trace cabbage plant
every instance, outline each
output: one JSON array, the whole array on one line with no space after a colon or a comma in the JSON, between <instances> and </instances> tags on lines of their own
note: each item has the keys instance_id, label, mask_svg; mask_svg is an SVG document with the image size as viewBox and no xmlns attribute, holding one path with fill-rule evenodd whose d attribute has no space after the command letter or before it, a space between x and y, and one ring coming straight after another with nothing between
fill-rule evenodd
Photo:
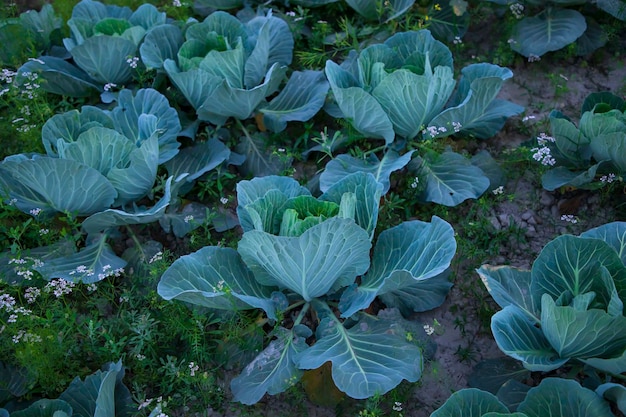
<instances>
[{"instance_id":1,"label":"cabbage plant","mask_svg":"<svg viewBox=\"0 0 626 417\"><path fill-rule=\"evenodd\" d=\"M324 103L328 88L328 84L321 73L316 71L293 72L289 81L278 95L268 102L266 98L277 92L280 88L292 59L294 42L289 27L285 21L271 15L256 17L244 24L236 18L225 12L218 11L211 14L202 22L191 25L185 32L184 40L174 59L164 59L163 66L174 85L179 89L196 111L199 119L217 125L223 125L230 117L243 121L255 115L262 116L264 126L273 131L284 130L287 121L305 121L314 116Z\"/></svg>"},{"instance_id":2,"label":"cabbage plant","mask_svg":"<svg viewBox=\"0 0 626 417\"><path fill-rule=\"evenodd\" d=\"M588 231L579 236L563 235L548 243L543 249L529 271L506 266L498 267L484 265L477 271L489 292L502 309L493 316L491 326L497 344L504 353L522 362L525 367L532 371L551 371L571 362L582 363L610 374L620 374L626 371L626 318L624 314L624 301L626 297L626 270L625 263L626 222L613 222Z\"/></svg>"},{"instance_id":3,"label":"cabbage plant","mask_svg":"<svg viewBox=\"0 0 626 417\"><path fill-rule=\"evenodd\" d=\"M607 92L590 94L584 101L578 127L562 113L554 111L550 114L551 136L542 136L538 138L539 146L533 149L535 160L552 167L542 175L542 184L544 188L551 191L563 186L594 189L621 179L626 173L626 107L626 103L619 97Z\"/></svg>"},{"instance_id":4,"label":"cabbage plant","mask_svg":"<svg viewBox=\"0 0 626 417\"><path fill-rule=\"evenodd\" d=\"M371 174L359 172L346 177L317 198L291 178L274 176L260 177L237 184L238 207L237 213L244 232L237 249L211 246L180 258L161 276L157 291L164 299L184 301L213 309L236 310L262 309L275 326L268 344L230 385L236 401L248 404L257 403L265 393L274 394L282 392L298 381L306 369L317 369L327 362L332 363L332 378L339 390L354 398L365 398L389 391L403 380L416 381L421 377L422 355L419 347L411 342L413 330L394 308L405 314L432 309L442 303L451 285L445 275L456 248L453 230L449 224L434 216L431 222L409 221L380 233L372 252L372 245L382 187ZM377 296L390 308L380 311L376 316L363 312Z\"/></svg>"},{"instance_id":5,"label":"cabbage plant","mask_svg":"<svg viewBox=\"0 0 626 417\"><path fill-rule=\"evenodd\" d=\"M139 48L145 36L152 30L166 23L166 15L150 4L143 4L134 12L127 7L108 5L92 0L83 0L73 8L71 17L67 22L72 36L63 40L64 45L75 65L57 56L45 55L36 60L30 61L20 67L19 72L38 73L46 82L41 85L47 91L61 95L81 97L102 91L105 85L121 87L131 82L134 70L139 64Z\"/></svg>"},{"instance_id":6,"label":"cabbage plant","mask_svg":"<svg viewBox=\"0 0 626 417\"><path fill-rule=\"evenodd\" d=\"M387 148L398 148L406 140L412 141L420 148L420 140L429 140L454 135L468 135L480 138L488 138L500 130L508 117L520 113L524 108L496 97L503 83L513 75L509 69L486 63L469 65L461 70L462 75L458 85L454 79L452 54L446 45L434 39L428 29L415 32L397 33L381 44L368 46L358 54L354 53L340 65L328 60L325 69L336 105L327 108L334 116L346 118L360 133L369 138L383 139ZM473 163L463 156L450 150L440 153L424 146L423 151L415 154L413 164L409 166L419 179L418 191L423 200L454 206L469 198L477 198L490 187L491 182L478 163ZM387 152L381 161L365 162L372 168L385 166L390 169L398 169L407 164L406 154L400 159L393 153ZM347 157L349 170L364 163ZM340 171L347 165L343 162L328 166Z\"/></svg>"},{"instance_id":7,"label":"cabbage plant","mask_svg":"<svg viewBox=\"0 0 626 417\"><path fill-rule=\"evenodd\" d=\"M603 417L614 416L608 403L593 391L583 387L576 381L558 378L545 378L538 386L528 389L526 393L516 393L524 399L517 405L507 406L500 397L488 392L473 388L463 389L454 393L439 409L432 413L430 417L459 417L463 416L484 417Z\"/></svg>"},{"instance_id":8,"label":"cabbage plant","mask_svg":"<svg viewBox=\"0 0 626 417\"><path fill-rule=\"evenodd\" d=\"M607 41L607 35L602 26L590 16L586 16L582 13L594 6L622 21L626 20L626 3L622 0L554 0L550 1L536 0L486 0L495 3L508 6L518 21L515 25L510 36L509 44L514 51L532 60L537 59L548 52L559 50L575 42L577 55L587 55L604 45Z\"/></svg>"}]
</instances>

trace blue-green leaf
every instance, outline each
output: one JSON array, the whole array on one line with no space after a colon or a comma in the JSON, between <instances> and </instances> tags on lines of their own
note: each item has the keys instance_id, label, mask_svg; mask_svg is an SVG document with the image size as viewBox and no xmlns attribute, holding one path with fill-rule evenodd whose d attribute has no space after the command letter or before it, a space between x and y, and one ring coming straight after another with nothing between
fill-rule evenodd
<instances>
[{"instance_id":1,"label":"blue-green leaf","mask_svg":"<svg viewBox=\"0 0 626 417\"><path fill-rule=\"evenodd\" d=\"M244 120L252 116L257 107L264 101L265 97L273 93L272 86L283 79L286 72L286 67L281 67L276 63L268 70L263 83L249 90L233 87L225 80L221 81L210 97L207 98L198 110L198 115L201 120L205 120L215 124L221 125L230 117Z\"/></svg>"},{"instance_id":2,"label":"blue-green leaf","mask_svg":"<svg viewBox=\"0 0 626 417\"><path fill-rule=\"evenodd\" d=\"M564 166L558 166L545 172L541 178L542 187L550 192L564 186L569 186L577 188L586 188L586 186L592 186L590 183L594 181L597 170L601 164L595 164L584 171L571 171Z\"/></svg>"},{"instance_id":3,"label":"blue-green leaf","mask_svg":"<svg viewBox=\"0 0 626 417\"><path fill-rule=\"evenodd\" d=\"M54 400L42 399L35 402L25 409L12 412L10 415L14 417L70 417L78 414L73 414L73 409L66 401L59 399ZM8 417L9 413L7 411L6 416Z\"/></svg>"},{"instance_id":4,"label":"blue-green leaf","mask_svg":"<svg viewBox=\"0 0 626 417\"><path fill-rule=\"evenodd\" d=\"M256 177L251 180L240 181L237 185L237 214L244 232L256 229L272 233L278 233L283 214L281 208L288 199L310 194L309 190L302 186L293 178L271 175L264 177Z\"/></svg>"},{"instance_id":5,"label":"blue-green leaf","mask_svg":"<svg viewBox=\"0 0 626 417\"><path fill-rule=\"evenodd\" d=\"M417 31L399 32L387 39L384 43L397 53L405 66L409 66L415 69L417 73L421 73L425 70L427 57L432 68L443 66L453 69L453 61L452 54L448 47L443 43L434 39L430 31L426 29Z\"/></svg>"},{"instance_id":6,"label":"blue-green leaf","mask_svg":"<svg viewBox=\"0 0 626 417\"><path fill-rule=\"evenodd\" d=\"M306 121L310 119L320 110L324 103L328 91L329 85L323 73L318 71L312 71L308 70L303 72L297 71L293 72L289 80L278 96L271 100L269 104L265 107L260 109L264 116L263 120L265 127L274 132L280 132L286 128L286 122L291 121Z\"/></svg>"},{"instance_id":7,"label":"blue-green leaf","mask_svg":"<svg viewBox=\"0 0 626 417\"><path fill-rule=\"evenodd\" d=\"M374 138L380 138L385 140L386 144L393 142L395 135L392 122L382 107L375 98L360 87L355 86L356 80L346 71L333 62L329 60L326 64L325 72L330 84L335 99L343 114L358 131L364 135Z\"/></svg>"},{"instance_id":8,"label":"blue-green leaf","mask_svg":"<svg viewBox=\"0 0 626 417\"><path fill-rule=\"evenodd\" d=\"M347 154L342 154L328 162L320 177L320 191L325 192L333 185L337 183L350 174L357 172L370 172L378 182L383 185L382 194L386 194L389 190L390 186L390 176L392 172L402 169L408 164L414 151L412 150L401 156L394 150L388 149L381 160L373 153L368 156L367 159L358 159Z\"/></svg>"},{"instance_id":9,"label":"blue-green leaf","mask_svg":"<svg viewBox=\"0 0 626 417\"><path fill-rule=\"evenodd\" d=\"M615 250L624 264L626 264L626 222L612 222L586 231L581 234L580 237L587 238L591 238L603 240L605 242Z\"/></svg>"},{"instance_id":10,"label":"blue-green leaf","mask_svg":"<svg viewBox=\"0 0 626 417\"><path fill-rule=\"evenodd\" d=\"M597 387L595 391L597 395L603 398L616 404L618 408L622 413L626 412L626 388L622 385L615 383L604 383Z\"/></svg>"},{"instance_id":11,"label":"blue-green leaf","mask_svg":"<svg viewBox=\"0 0 626 417\"><path fill-rule=\"evenodd\" d=\"M131 401L130 391L122 384L121 380L124 374L123 366L121 360L115 364L110 363L104 371L100 371L88 376L82 381L78 377L74 379L68 388L60 395L59 399L66 401L72 407L74 416L110 417L115 416L125 417L129 415L128 407Z\"/></svg>"},{"instance_id":12,"label":"blue-green leaf","mask_svg":"<svg viewBox=\"0 0 626 417\"><path fill-rule=\"evenodd\" d=\"M140 47L140 53L142 61L147 69L162 69L166 60L169 59L175 60L178 52L184 41L181 29L175 25L169 24L165 24L154 28L147 33Z\"/></svg>"},{"instance_id":13,"label":"blue-green leaf","mask_svg":"<svg viewBox=\"0 0 626 417\"><path fill-rule=\"evenodd\" d=\"M173 59L166 59L163 66L172 82L176 87L196 110L200 108L206 99L211 96L218 87L222 81L220 78L210 74L205 71L198 69L193 69L189 71L181 72Z\"/></svg>"},{"instance_id":14,"label":"blue-green leaf","mask_svg":"<svg viewBox=\"0 0 626 417\"><path fill-rule=\"evenodd\" d=\"M509 411L505 405L501 403L495 395L489 392L474 388L466 388L452 394L441 407L431 414L431 417L482 417L491 412L508 414Z\"/></svg>"},{"instance_id":15,"label":"blue-green leaf","mask_svg":"<svg viewBox=\"0 0 626 417\"><path fill-rule=\"evenodd\" d=\"M594 304L597 308L606 309L610 302L612 295L612 291L603 280L598 279L599 268L606 268L613 280L621 298L625 300L624 293L626 289L626 269L617 253L607 244L596 239L579 238L569 235L563 235L548 243L543 249L533 264L531 289L533 296L540 297L544 294L549 294L554 299L558 299L563 293L568 292L572 297L592 291L597 295Z\"/></svg>"},{"instance_id":16,"label":"blue-green leaf","mask_svg":"<svg viewBox=\"0 0 626 417\"><path fill-rule=\"evenodd\" d=\"M489 186L489 180L479 168L471 164L469 160L461 155L451 151L447 151L439 155L427 155L423 158L418 158L421 163L420 179L424 179L426 184L425 189L422 193L422 197L425 201L429 201L448 206L455 206L470 198L478 198Z\"/></svg>"},{"instance_id":17,"label":"blue-green leaf","mask_svg":"<svg viewBox=\"0 0 626 417\"><path fill-rule=\"evenodd\" d=\"M165 24L167 17L165 12L159 12L155 6L151 4L146 3L139 6L132 14L128 19L131 24L135 26L140 26L147 31L159 25Z\"/></svg>"},{"instance_id":18,"label":"blue-green leaf","mask_svg":"<svg viewBox=\"0 0 626 417\"><path fill-rule=\"evenodd\" d=\"M620 354L626 350L626 316L612 316L602 310L592 309L585 311L577 311L575 307L565 306L557 306L550 295L544 294L541 300L541 328L546 338L559 355L561 357L568 357L585 358L600 357L609 358Z\"/></svg>"},{"instance_id":19,"label":"blue-green leaf","mask_svg":"<svg viewBox=\"0 0 626 417\"><path fill-rule=\"evenodd\" d=\"M607 402L590 390L586 388L581 387L578 382L562 378L546 378L536 387L530 389L525 400L518 406L518 411L523 413L529 417L554 417L569 416L592 417L604 417L613 415Z\"/></svg>"},{"instance_id":20,"label":"blue-green leaf","mask_svg":"<svg viewBox=\"0 0 626 417\"><path fill-rule=\"evenodd\" d=\"M426 55L425 70L424 75L418 75L408 70L400 69L386 76L371 93L381 106L391 121L396 134L407 139L414 139L421 131L443 108L454 89L455 83L451 68L442 65L431 70L429 59Z\"/></svg>"},{"instance_id":21,"label":"blue-green leaf","mask_svg":"<svg viewBox=\"0 0 626 417\"><path fill-rule=\"evenodd\" d=\"M70 64L63 59L52 56L42 56L36 60L32 60L27 62L19 68L18 74L33 73L38 74L45 82L41 83L44 90L54 94L74 97L87 97L95 94L101 91L101 86L88 75L85 71Z\"/></svg>"},{"instance_id":22,"label":"blue-green leaf","mask_svg":"<svg viewBox=\"0 0 626 417\"><path fill-rule=\"evenodd\" d=\"M106 112L97 107L91 106L82 106L80 111L75 109L64 113L56 114L46 121L42 129L42 139L46 152L50 156L58 156L57 151L57 141L62 140L65 142L75 142L81 134L96 126L114 129L113 122Z\"/></svg>"},{"instance_id":23,"label":"blue-green leaf","mask_svg":"<svg viewBox=\"0 0 626 417\"><path fill-rule=\"evenodd\" d=\"M257 280L264 285L275 285L292 290L308 301L327 294L330 289L350 285L358 275L362 274L369 268L369 250L371 246L368 233L349 219L331 218L307 230L298 237L275 236L259 230L253 230L243 234L238 250L244 261L254 273Z\"/></svg>"},{"instance_id":24,"label":"blue-green leaf","mask_svg":"<svg viewBox=\"0 0 626 417\"><path fill-rule=\"evenodd\" d=\"M531 292L531 275L530 271L522 270L517 268L506 266L501 266L495 267L488 265L482 265L477 271L483 283L493 298L500 307L504 308L509 305L515 305L537 321L539 321L540 299L536 298Z\"/></svg>"},{"instance_id":25,"label":"blue-green leaf","mask_svg":"<svg viewBox=\"0 0 626 417\"><path fill-rule=\"evenodd\" d=\"M28 285L30 279L28 274L23 271L30 269L32 265L38 264L39 261L46 262L47 260L70 255L76 252L75 243L66 237L50 245L29 249L22 250L19 254L19 256L8 251L0 253L0 276L3 282L13 285ZM19 258L19 263L15 262ZM21 263L23 259L26 263Z\"/></svg>"},{"instance_id":26,"label":"blue-green leaf","mask_svg":"<svg viewBox=\"0 0 626 417\"><path fill-rule=\"evenodd\" d=\"M166 162L176 154L180 145L177 141L177 137L182 128L176 110L171 107L167 98L154 89L148 88L138 90L135 95L131 90L123 90L119 92L118 104L111 112L111 117L117 130L133 141L138 146L143 142L149 139L154 135L158 136L159 164Z\"/></svg>"},{"instance_id":27,"label":"blue-green leaf","mask_svg":"<svg viewBox=\"0 0 626 417\"><path fill-rule=\"evenodd\" d=\"M261 83L266 73L271 66L277 63L281 66L287 66L291 64L294 45L293 36L288 24L283 20L270 15L266 16L258 16L248 22L246 26L248 33L248 38L249 42L255 40L256 43L245 64L245 70L244 83L245 87L249 89Z\"/></svg>"},{"instance_id":28,"label":"blue-green leaf","mask_svg":"<svg viewBox=\"0 0 626 417\"><path fill-rule=\"evenodd\" d=\"M334 319L324 318L317 329L318 339L313 346L296 355L296 365L303 369L315 369L330 361L332 365L332 377L336 386L352 398L363 399L376 395L382 395L394 388L404 379L410 382L415 382L420 378L423 364L421 351L416 345L407 342L405 331L394 323L378 318L363 317L359 322L348 330Z\"/></svg>"},{"instance_id":29,"label":"blue-green leaf","mask_svg":"<svg viewBox=\"0 0 626 417\"><path fill-rule=\"evenodd\" d=\"M114 227L133 224L144 224L154 222L160 219L163 215L167 207L170 203L171 197L171 184L172 178L170 177L166 183L164 196L150 209L140 209L136 207L133 211L127 211L115 209L108 209L94 214L83 221L82 228L88 233L93 233Z\"/></svg>"},{"instance_id":30,"label":"blue-green leaf","mask_svg":"<svg viewBox=\"0 0 626 417\"><path fill-rule=\"evenodd\" d=\"M567 362L569 358L560 358L544 335L541 329L535 326L535 322L525 312L515 305L509 305L492 317L491 327L493 335L500 350L509 356L522 361L528 370L546 372L559 368Z\"/></svg>"},{"instance_id":31,"label":"blue-green leaf","mask_svg":"<svg viewBox=\"0 0 626 417\"><path fill-rule=\"evenodd\" d=\"M548 52L558 50L572 43L583 34L587 26L584 16L578 11L570 9L561 9L551 8L545 10L533 17L527 17L518 22L514 29L511 46L513 50L527 57L535 56L539 57Z\"/></svg>"},{"instance_id":32,"label":"blue-green leaf","mask_svg":"<svg viewBox=\"0 0 626 417\"><path fill-rule=\"evenodd\" d=\"M294 365L294 356L307 348L306 338L311 336L312 332L309 328L303 325L297 325L291 330L280 327L276 333L276 338L249 364L243 370L240 375L231 380L231 388L235 400L245 404L251 405L259 401L265 393L272 395L283 392L296 383L304 373Z\"/></svg>"},{"instance_id":33,"label":"blue-green leaf","mask_svg":"<svg viewBox=\"0 0 626 417\"><path fill-rule=\"evenodd\" d=\"M441 275L449 266L456 250L456 243L452 226L435 215L430 223L414 220L386 230L381 233L374 249L371 268L363 278L356 292L346 292L341 301L342 316L349 316L369 305L376 295L392 293L386 298L395 305L399 304L394 300L404 292L411 294L402 306L405 312L410 307L415 311L424 311L435 307L433 303L442 302L451 285L447 281L446 277ZM422 301L417 298L420 293L429 296ZM432 289L429 280L438 276L444 279L432 281Z\"/></svg>"},{"instance_id":34,"label":"blue-green leaf","mask_svg":"<svg viewBox=\"0 0 626 417\"><path fill-rule=\"evenodd\" d=\"M129 40L120 37L108 36L99 36L86 39L83 43L73 48L71 52L72 56L78 67L85 71L89 76L97 82L104 84L109 83L113 83L121 86L130 81L132 77L132 69L127 61L127 59L135 56L137 48L136 44Z\"/></svg>"},{"instance_id":35,"label":"blue-green leaf","mask_svg":"<svg viewBox=\"0 0 626 417\"><path fill-rule=\"evenodd\" d=\"M327 189L320 199L326 201L331 201L340 204L345 193L353 193L356 198L355 217L354 219L357 224L367 231L371 239L373 237L377 222L380 200L382 193L382 185L370 174L363 172L354 172L335 183Z\"/></svg>"},{"instance_id":36,"label":"blue-green leaf","mask_svg":"<svg viewBox=\"0 0 626 417\"><path fill-rule=\"evenodd\" d=\"M290 167L292 162L292 158L285 155L280 155L267 145L268 138L266 134L261 132L254 134L240 137L240 142L235 146L235 151L244 157L244 161L240 165L239 170L242 175L258 177L277 175Z\"/></svg>"},{"instance_id":37,"label":"blue-green leaf","mask_svg":"<svg viewBox=\"0 0 626 417\"><path fill-rule=\"evenodd\" d=\"M109 181L100 173L96 170L73 160L66 160L41 156L18 161L12 160L6 160L0 165L0 169L10 185L8 192L10 198L16 198L15 206L26 213L38 208L48 213L52 211L73 213L78 216L85 216L102 210L110 206L118 194Z\"/></svg>"},{"instance_id":38,"label":"blue-green leaf","mask_svg":"<svg viewBox=\"0 0 626 417\"><path fill-rule=\"evenodd\" d=\"M164 164L170 177L176 178L185 173L189 174L185 179L186 182L192 182L229 159L230 151L223 142L216 138L212 138L207 141L183 149L173 158Z\"/></svg>"},{"instance_id":39,"label":"blue-green leaf","mask_svg":"<svg viewBox=\"0 0 626 417\"><path fill-rule=\"evenodd\" d=\"M58 278L73 282L80 282L88 284L100 281L109 276L119 274L122 269L126 266L127 262L117 256L106 242L106 235L102 235L83 249L76 253L58 258L48 260L41 265L38 265L33 268L38 272L47 280Z\"/></svg>"},{"instance_id":40,"label":"blue-green leaf","mask_svg":"<svg viewBox=\"0 0 626 417\"><path fill-rule=\"evenodd\" d=\"M252 273L246 266L237 252L230 248L212 247L205 247L194 253L183 256L175 261L162 276L157 288L159 295L167 300L175 299L207 307L228 310L242 310L254 308L262 308L270 318L275 319L275 306L272 300L272 288L259 285Z\"/></svg>"}]
</instances>

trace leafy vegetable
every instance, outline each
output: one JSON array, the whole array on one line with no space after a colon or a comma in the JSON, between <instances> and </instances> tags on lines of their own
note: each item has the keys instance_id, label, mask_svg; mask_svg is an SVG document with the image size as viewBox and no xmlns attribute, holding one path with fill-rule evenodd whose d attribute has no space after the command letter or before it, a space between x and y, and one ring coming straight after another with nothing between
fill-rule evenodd
<instances>
[{"instance_id":1,"label":"leafy vegetable","mask_svg":"<svg viewBox=\"0 0 626 417\"><path fill-rule=\"evenodd\" d=\"M571 360L583 362L605 372L618 374L626 370L622 358L626 350L626 318L624 314L624 301L626 294L626 268L621 258L626 224L615 222L591 230L578 237L567 235L561 236L546 245L535 261L530 272L510 267L492 267L486 264L477 271L493 298L503 309L492 317L492 328L497 344L504 353L523 362L526 368L533 371L548 371L556 369Z\"/></svg>"},{"instance_id":2,"label":"leafy vegetable","mask_svg":"<svg viewBox=\"0 0 626 417\"><path fill-rule=\"evenodd\" d=\"M345 176L317 199L291 178L271 176L240 182L238 186L238 214L244 233L237 250L209 247L179 259L164 273L158 286L158 293L167 299L176 299L219 309L262 308L270 319L293 303L291 308L300 306L298 316L290 329L282 322L277 323L275 338L232 382L231 387L237 401L249 404L259 401L265 393L275 394L284 391L301 377L303 369L315 369L331 361L333 381L340 390L355 398L364 398L389 391L404 379L415 381L421 376L422 358L420 348L407 341L404 319L382 310L376 318L359 313L378 295L411 291L416 285L425 295L430 291L440 294L435 301L423 303L418 296L410 308L432 308L441 303L450 285L444 285L436 279L449 265L456 248L453 231L447 223L435 217L431 223L417 221L407 222L382 233L375 247L371 265L369 256L382 185L370 174L359 172ZM321 320L316 330L304 325L302 320L311 308ZM330 302L340 295L339 312L345 319L337 318ZM316 342L310 346L305 341L315 332ZM355 277L366 274L360 286Z\"/></svg>"}]
</instances>

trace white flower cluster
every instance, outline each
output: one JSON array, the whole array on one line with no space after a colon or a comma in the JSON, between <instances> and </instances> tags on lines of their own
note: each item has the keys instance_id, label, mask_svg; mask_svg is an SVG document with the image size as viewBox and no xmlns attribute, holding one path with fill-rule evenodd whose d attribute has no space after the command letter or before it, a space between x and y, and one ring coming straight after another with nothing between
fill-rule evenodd
<instances>
[{"instance_id":1,"label":"white flower cluster","mask_svg":"<svg viewBox=\"0 0 626 417\"><path fill-rule=\"evenodd\" d=\"M537 141L540 147L532 148L531 150L533 159L539 162L545 166L553 166L557 163L551 154L550 148L546 145L556 142L554 138L544 133L542 133L537 137Z\"/></svg>"},{"instance_id":2,"label":"white flower cluster","mask_svg":"<svg viewBox=\"0 0 626 417\"><path fill-rule=\"evenodd\" d=\"M514 3L509 6L509 7L512 14L513 14L516 19L520 19L524 17L524 5L520 3Z\"/></svg>"},{"instance_id":3,"label":"white flower cluster","mask_svg":"<svg viewBox=\"0 0 626 417\"><path fill-rule=\"evenodd\" d=\"M601 182L604 183L610 183L614 182L617 178L616 174L612 173L607 174L609 175L603 175L600 179Z\"/></svg>"},{"instance_id":4,"label":"white flower cluster","mask_svg":"<svg viewBox=\"0 0 626 417\"><path fill-rule=\"evenodd\" d=\"M504 193L503 185L498 187L491 191L495 195L500 195Z\"/></svg>"},{"instance_id":5,"label":"white flower cluster","mask_svg":"<svg viewBox=\"0 0 626 417\"><path fill-rule=\"evenodd\" d=\"M561 220L564 221L574 224L578 223L578 219L573 215L569 214L565 214L561 216Z\"/></svg>"},{"instance_id":6,"label":"white flower cluster","mask_svg":"<svg viewBox=\"0 0 626 417\"><path fill-rule=\"evenodd\" d=\"M411 182L410 186L412 189L416 189L418 187L419 181L419 177L415 176L417 177L414 177L412 182Z\"/></svg>"},{"instance_id":7,"label":"white flower cluster","mask_svg":"<svg viewBox=\"0 0 626 417\"><path fill-rule=\"evenodd\" d=\"M7 320L8 323L16 323L20 315L25 316L29 316L32 312L32 311L23 307L16 306L16 301L14 297L8 294L0 294L0 312L3 310L7 312L9 316Z\"/></svg>"},{"instance_id":8,"label":"white flower cluster","mask_svg":"<svg viewBox=\"0 0 626 417\"><path fill-rule=\"evenodd\" d=\"M190 362L188 366L190 370L190 376L195 376L196 372L199 370L199 366L193 362Z\"/></svg>"},{"instance_id":9,"label":"white flower cluster","mask_svg":"<svg viewBox=\"0 0 626 417\"><path fill-rule=\"evenodd\" d=\"M159 251L158 252L154 254L151 258L148 263L151 264L158 261L163 259L163 252Z\"/></svg>"},{"instance_id":10,"label":"white flower cluster","mask_svg":"<svg viewBox=\"0 0 626 417\"><path fill-rule=\"evenodd\" d=\"M103 89L105 92L109 92L110 91L114 88L117 87L117 84L113 83L108 83L104 85Z\"/></svg>"},{"instance_id":11,"label":"white flower cluster","mask_svg":"<svg viewBox=\"0 0 626 417\"><path fill-rule=\"evenodd\" d=\"M129 57L126 61L129 65L130 67L134 69L137 68L139 59L138 57Z\"/></svg>"},{"instance_id":12,"label":"white flower cluster","mask_svg":"<svg viewBox=\"0 0 626 417\"><path fill-rule=\"evenodd\" d=\"M31 333L27 332L23 330L19 330L17 334L12 337L12 341L16 344L22 341L26 343L38 343L42 341L41 336Z\"/></svg>"},{"instance_id":13,"label":"white flower cluster","mask_svg":"<svg viewBox=\"0 0 626 417\"><path fill-rule=\"evenodd\" d=\"M44 292L48 293L52 292L57 299L64 295L72 293L73 286L74 288L76 283L69 281L59 278L60 279L54 279L49 282L44 288Z\"/></svg>"},{"instance_id":14,"label":"white flower cluster","mask_svg":"<svg viewBox=\"0 0 626 417\"><path fill-rule=\"evenodd\" d=\"M432 137L436 136L441 133L446 133L447 129L443 126L439 127L434 126L430 126L428 127L422 131L422 134L427 134L431 136Z\"/></svg>"}]
</instances>

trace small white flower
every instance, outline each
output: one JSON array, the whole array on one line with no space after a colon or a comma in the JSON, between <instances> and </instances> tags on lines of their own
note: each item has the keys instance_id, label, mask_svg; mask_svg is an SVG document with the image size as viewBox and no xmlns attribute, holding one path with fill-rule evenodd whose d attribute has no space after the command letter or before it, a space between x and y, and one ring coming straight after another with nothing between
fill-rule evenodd
<instances>
[{"instance_id":1,"label":"small white flower","mask_svg":"<svg viewBox=\"0 0 626 417\"><path fill-rule=\"evenodd\" d=\"M573 215L567 214L565 214L561 216L561 220L564 221L574 224L578 223L578 219Z\"/></svg>"},{"instance_id":2,"label":"small white flower","mask_svg":"<svg viewBox=\"0 0 626 417\"><path fill-rule=\"evenodd\" d=\"M416 189L418 187L419 181L419 177L415 176L417 177L414 177L412 182L411 182L410 186L412 189Z\"/></svg>"},{"instance_id":3,"label":"small white flower","mask_svg":"<svg viewBox=\"0 0 626 417\"><path fill-rule=\"evenodd\" d=\"M509 6L509 7L512 14L513 14L516 19L520 19L524 17L524 5L520 3L514 3Z\"/></svg>"},{"instance_id":4,"label":"small white flower","mask_svg":"<svg viewBox=\"0 0 626 417\"><path fill-rule=\"evenodd\" d=\"M115 87L117 87L117 84L113 83L106 83L103 88L105 92L109 92L110 91Z\"/></svg>"},{"instance_id":5,"label":"small white flower","mask_svg":"<svg viewBox=\"0 0 626 417\"><path fill-rule=\"evenodd\" d=\"M427 324L426 323L423 327L427 335L430 336L434 334L435 330L435 328L434 327Z\"/></svg>"},{"instance_id":6,"label":"small white flower","mask_svg":"<svg viewBox=\"0 0 626 417\"><path fill-rule=\"evenodd\" d=\"M42 209L40 208L34 208L36 209L31 209L30 212L31 215L36 217L37 216L42 212Z\"/></svg>"},{"instance_id":7,"label":"small white flower","mask_svg":"<svg viewBox=\"0 0 626 417\"><path fill-rule=\"evenodd\" d=\"M498 195L503 194L504 190L503 192L503 186L500 186L498 187L491 192L495 195Z\"/></svg>"},{"instance_id":8,"label":"small white flower","mask_svg":"<svg viewBox=\"0 0 626 417\"><path fill-rule=\"evenodd\" d=\"M541 60L541 57L533 54L530 54L528 58L528 62L536 62Z\"/></svg>"},{"instance_id":9,"label":"small white flower","mask_svg":"<svg viewBox=\"0 0 626 417\"><path fill-rule=\"evenodd\" d=\"M227 197L221 197L220 200L221 204L226 205L228 202L229 201Z\"/></svg>"},{"instance_id":10,"label":"small white flower","mask_svg":"<svg viewBox=\"0 0 626 417\"><path fill-rule=\"evenodd\" d=\"M453 121L452 124L453 128L455 133L457 133L461 130L462 126L460 122Z\"/></svg>"},{"instance_id":11,"label":"small white flower","mask_svg":"<svg viewBox=\"0 0 626 417\"><path fill-rule=\"evenodd\" d=\"M463 43L462 39L458 36L455 36L453 40L453 44L458 45L462 44Z\"/></svg>"},{"instance_id":12,"label":"small white flower","mask_svg":"<svg viewBox=\"0 0 626 417\"><path fill-rule=\"evenodd\" d=\"M184 217L184 222L187 223L188 223L194 220L194 216L192 215L188 215Z\"/></svg>"},{"instance_id":13,"label":"small white flower","mask_svg":"<svg viewBox=\"0 0 626 417\"><path fill-rule=\"evenodd\" d=\"M180 1L181 0L173 0L172 6L173 5L175 7L182 7L182 5Z\"/></svg>"},{"instance_id":14,"label":"small white flower","mask_svg":"<svg viewBox=\"0 0 626 417\"><path fill-rule=\"evenodd\" d=\"M285 13L285 15L291 17L295 17L296 15L297 14L293 11L289 11Z\"/></svg>"},{"instance_id":15,"label":"small white flower","mask_svg":"<svg viewBox=\"0 0 626 417\"><path fill-rule=\"evenodd\" d=\"M195 376L195 373L199 370L199 366L193 362L190 362L188 366L190 370L190 376Z\"/></svg>"},{"instance_id":16,"label":"small white flower","mask_svg":"<svg viewBox=\"0 0 626 417\"><path fill-rule=\"evenodd\" d=\"M603 183L611 183L615 181L617 177L616 178L616 174L612 173L610 173L610 174L602 176L599 180Z\"/></svg>"},{"instance_id":17,"label":"small white flower","mask_svg":"<svg viewBox=\"0 0 626 417\"><path fill-rule=\"evenodd\" d=\"M148 263L151 264L158 261L163 259L163 252L160 251L158 252L152 256Z\"/></svg>"},{"instance_id":18,"label":"small white flower","mask_svg":"<svg viewBox=\"0 0 626 417\"><path fill-rule=\"evenodd\" d=\"M43 228L39 230L40 237L41 236L43 236L48 234L49 233L49 229L47 229Z\"/></svg>"},{"instance_id":19,"label":"small white flower","mask_svg":"<svg viewBox=\"0 0 626 417\"><path fill-rule=\"evenodd\" d=\"M536 116L532 115L527 115L529 116L525 116L522 120L522 122L528 122L530 120L536 119Z\"/></svg>"},{"instance_id":20,"label":"small white flower","mask_svg":"<svg viewBox=\"0 0 626 417\"><path fill-rule=\"evenodd\" d=\"M402 403L397 401L396 401L393 406L392 409L397 412L403 411L402 410Z\"/></svg>"},{"instance_id":21,"label":"small white flower","mask_svg":"<svg viewBox=\"0 0 626 417\"><path fill-rule=\"evenodd\" d=\"M130 67L134 69L137 68L139 59L138 57L129 57L126 61L129 65Z\"/></svg>"}]
</instances>

